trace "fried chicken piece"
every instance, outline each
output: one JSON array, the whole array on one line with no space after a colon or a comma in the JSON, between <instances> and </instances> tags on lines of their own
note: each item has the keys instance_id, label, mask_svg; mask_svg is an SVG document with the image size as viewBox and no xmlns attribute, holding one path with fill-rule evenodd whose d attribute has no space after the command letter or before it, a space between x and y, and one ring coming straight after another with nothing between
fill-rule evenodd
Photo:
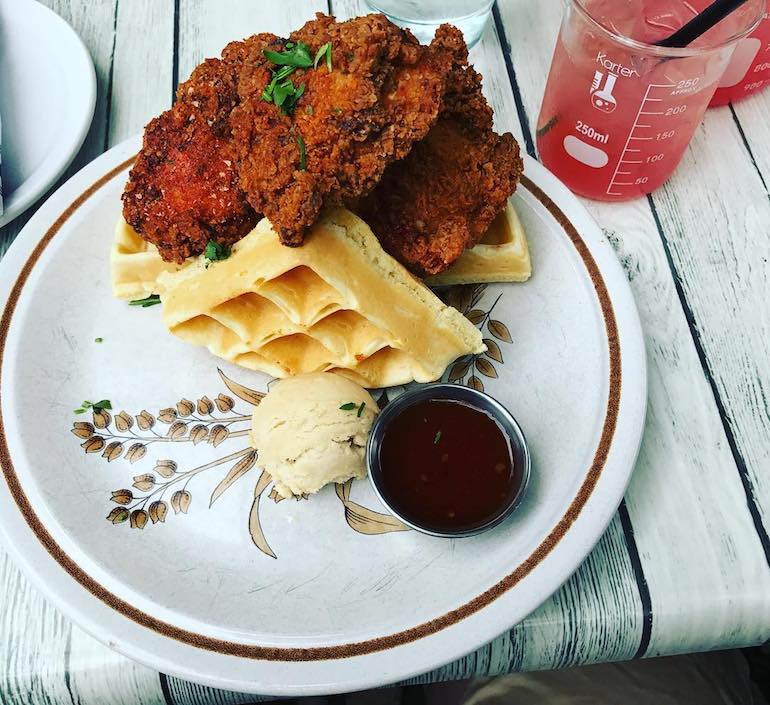
<instances>
[{"instance_id":1,"label":"fried chicken piece","mask_svg":"<svg viewBox=\"0 0 770 705\"><path fill-rule=\"evenodd\" d=\"M477 244L517 186L523 167L517 142L509 133L498 135L492 129L492 112L481 92L481 78L471 66L454 72L441 117L424 140L416 143L408 157L389 166L377 188L366 198L351 205L372 228L385 250L418 276L438 274L449 268L467 248Z\"/></svg>"},{"instance_id":2,"label":"fried chicken piece","mask_svg":"<svg viewBox=\"0 0 770 705\"><path fill-rule=\"evenodd\" d=\"M429 47L422 46L407 30L392 72L384 85L381 106L384 116L384 127L366 141L354 143L350 157L341 167L339 177L340 185L329 195L334 203L343 203L348 199L365 195L375 187L389 163L403 158L410 152L414 143L424 138L435 123L442 108L449 81L455 71L467 62L468 51L461 31L450 25L441 25Z\"/></svg>"},{"instance_id":3,"label":"fried chicken piece","mask_svg":"<svg viewBox=\"0 0 770 705\"><path fill-rule=\"evenodd\" d=\"M225 49L226 59L207 59L194 70L189 79L178 87L176 105L147 124L142 149L132 169L123 196L123 211L125 219L143 238L157 246L164 260L182 263L185 258L202 253L209 239L229 246L251 231L259 217L248 203L239 187L228 117L238 101L237 82L243 61L252 54L262 55L262 49L275 43L274 35L258 35L245 41L231 44Z\"/></svg>"},{"instance_id":4,"label":"fried chicken piece","mask_svg":"<svg viewBox=\"0 0 770 705\"><path fill-rule=\"evenodd\" d=\"M449 268L467 248L477 244L516 187L522 167L517 144L510 134L499 136L491 131L479 131L453 118L441 118L425 139L417 144L407 158L390 166L376 190L359 205L358 212L374 231L385 250L418 276L438 274Z\"/></svg>"},{"instance_id":5,"label":"fried chicken piece","mask_svg":"<svg viewBox=\"0 0 770 705\"><path fill-rule=\"evenodd\" d=\"M179 262L204 250L209 239L228 246L248 233L262 213L270 219L284 244L298 246L324 205L358 202L382 180L373 197L364 199L362 207L387 249L418 274L443 270L481 235L514 188L521 169L517 146L510 134L500 137L491 132L491 111L480 91L480 77L467 64L467 50L460 31L448 25L440 27L430 47L421 46L410 33L395 26L382 15L371 15L340 23L320 13L287 40L264 34L227 45L220 59L207 59L178 90L176 106L148 124L143 147L123 196L125 219L147 240L157 245L164 260ZM328 42L332 48L333 71L322 60L317 68L296 68L290 79L305 91L289 112L262 96L277 67L263 53L296 47L299 42L308 45L311 57Z\"/></svg>"},{"instance_id":6,"label":"fried chicken piece","mask_svg":"<svg viewBox=\"0 0 770 705\"><path fill-rule=\"evenodd\" d=\"M331 43L333 68L330 73L323 61L315 68L296 71L291 77L295 85L305 84L304 92L291 116L283 114L276 105L261 99L267 80L260 72L242 73L238 87L240 103L229 118L238 157L240 184L253 208L269 218L285 245L301 246L305 229L316 220L322 207L371 191L389 163L406 155L415 141L423 138L438 117L447 81L454 65L452 42L463 42L458 30L446 31L445 48L440 42L429 48L420 46L410 32L401 30L381 15L369 15L338 24L334 18L320 14L290 37L290 41L308 44L311 56L327 42Z\"/></svg>"}]
</instances>

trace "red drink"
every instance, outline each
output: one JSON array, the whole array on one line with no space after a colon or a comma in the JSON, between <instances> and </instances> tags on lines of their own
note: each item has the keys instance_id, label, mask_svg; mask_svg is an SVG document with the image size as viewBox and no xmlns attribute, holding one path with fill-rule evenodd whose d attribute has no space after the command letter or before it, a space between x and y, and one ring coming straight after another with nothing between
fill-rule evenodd
<instances>
[{"instance_id":1,"label":"red drink","mask_svg":"<svg viewBox=\"0 0 770 705\"><path fill-rule=\"evenodd\" d=\"M751 95L770 85L770 1L763 20L754 32L748 37L741 40L738 44L728 67L710 104L711 106L724 105L730 102L735 102Z\"/></svg>"},{"instance_id":2,"label":"red drink","mask_svg":"<svg viewBox=\"0 0 770 705\"><path fill-rule=\"evenodd\" d=\"M766 0L752 0L686 49L665 49L650 45L676 31L712 0L654 1L572 0L559 35L538 124L537 139L541 161L578 194L601 200L626 200L650 193L668 179L678 164L704 114L732 54L736 41L754 28Z\"/></svg>"}]
</instances>

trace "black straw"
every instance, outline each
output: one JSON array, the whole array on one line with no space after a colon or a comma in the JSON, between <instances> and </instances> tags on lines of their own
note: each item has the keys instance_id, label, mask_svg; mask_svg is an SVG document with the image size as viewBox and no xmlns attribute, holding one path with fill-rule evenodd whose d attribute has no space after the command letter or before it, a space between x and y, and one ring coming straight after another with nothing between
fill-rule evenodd
<instances>
[{"instance_id":1,"label":"black straw","mask_svg":"<svg viewBox=\"0 0 770 705\"><path fill-rule=\"evenodd\" d=\"M682 48L687 46L709 30L748 0L716 0L711 5L666 39L656 42L657 46L672 48Z\"/></svg>"}]
</instances>

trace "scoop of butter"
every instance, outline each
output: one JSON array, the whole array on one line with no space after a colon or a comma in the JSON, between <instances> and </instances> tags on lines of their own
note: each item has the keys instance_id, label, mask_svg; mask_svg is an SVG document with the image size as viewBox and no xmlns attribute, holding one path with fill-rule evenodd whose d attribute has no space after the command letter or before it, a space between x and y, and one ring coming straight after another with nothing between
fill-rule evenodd
<instances>
[{"instance_id":1,"label":"scoop of butter","mask_svg":"<svg viewBox=\"0 0 770 705\"><path fill-rule=\"evenodd\" d=\"M286 498L296 495L315 493L327 484L344 482L352 478L366 477L365 448L370 430L378 411L377 405L368 392L356 383L332 373L314 373L284 379L275 383L253 413L251 437L252 445L258 450L258 463L272 476L276 492Z\"/></svg>"}]
</instances>

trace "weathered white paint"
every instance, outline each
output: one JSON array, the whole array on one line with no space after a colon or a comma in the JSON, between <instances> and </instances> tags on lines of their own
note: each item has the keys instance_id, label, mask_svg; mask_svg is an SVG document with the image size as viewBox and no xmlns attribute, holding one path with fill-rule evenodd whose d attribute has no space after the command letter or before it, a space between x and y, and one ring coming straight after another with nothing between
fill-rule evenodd
<instances>
[{"instance_id":1,"label":"weathered white paint","mask_svg":"<svg viewBox=\"0 0 770 705\"><path fill-rule=\"evenodd\" d=\"M137 133L151 119L170 106L172 101L173 82L174 12L173 3L153 0L133 0L118 4L111 89L110 118L107 128L108 146L112 146Z\"/></svg>"},{"instance_id":2,"label":"weathered white paint","mask_svg":"<svg viewBox=\"0 0 770 705\"><path fill-rule=\"evenodd\" d=\"M316 11L327 11L326 0L293 0L282 2L263 0L180 0L179 23L179 81L185 80L195 66L205 58L217 56L228 42L258 33L269 32L284 36L314 17Z\"/></svg>"},{"instance_id":3,"label":"weathered white paint","mask_svg":"<svg viewBox=\"0 0 770 705\"><path fill-rule=\"evenodd\" d=\"M113 30L117 0L43 0L43 4L54 10L73 26L89 50L95 66L97 81L97 100L92 125L84 144L64 178L73 174L105 150L105 139L107 132L107 98L115 34Z\"/></svg>"},{"instance_id":4,"label":"weathered white paint","mask_svg":"<svg viewBox=\"0 0 770 705\"><path fill-rule=\"evenodd\" d=\"M766 531L770 532L770 441L770 345L770 202L766 185L770 171L755 168L728 108L709 112L685 157L681 168L655 199L662 226L666 234L675 268L680 272L682 287L693 315L716 388L725 408L728 423L746 467ZM753 151L765 163L770 151L760 132L768 133L766 117L752 135ZM756 100L768 107L766 95L759 95Z\"/></svg>"}]
</instances>

